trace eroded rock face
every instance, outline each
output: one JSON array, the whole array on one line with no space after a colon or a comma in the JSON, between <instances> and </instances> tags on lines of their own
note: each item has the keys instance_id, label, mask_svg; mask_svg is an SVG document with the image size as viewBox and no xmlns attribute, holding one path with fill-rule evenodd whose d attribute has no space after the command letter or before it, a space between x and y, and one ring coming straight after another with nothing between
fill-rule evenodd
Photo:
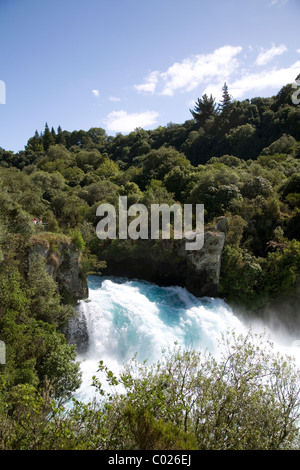
<instances>
[{"instance_id":1,"label":"eroded rock face","mask_svg":"<svg viewBox=\"0 0 300 470\"><path fill-rule=\"evenodd\" d=\"M71 245L68 250L63 251L60 261L61 261L56 272L56 280L61 289L68 293L76 299L79 300L84 299L88 297L88 288L86 279L82 278L81 273L81 269L80 262L81 254L77 251Z\"/></svg>"},{"instance_id":2,"label":"eroded rock face","mask_svg":"<svg viewBox=\"0 0 300 470\"><path fill-rule=\"evenodd\" d=\"M141 279L152 282L165 286L170 285L178 285L184 287L197 297L216 297L218 293L221 263L221 259L225 241L226 223L225 217L220 217L217 222L216 226L211 229L206 231L204 235L204 245L200 250L186 251L186 240L161 240L159 251L149 240L140 241L140 247L139 254L130 255L121 259L110 255L109 258L104 258L107 262L107 267L103 272L104 275L124 276L124 277Z\"/></svg>"},{"instance_id":3,"label":"eroded rock face","mask_svg":"<svg viewBox=\"0 0 300 470\"><path fill-rule=\"evenodd\" d=\"M199 297L207 296L216 297L218 292L222 253L225 241L226 223L225 217L220 217L215 227L206 231L204 235L204 246L199 250L188 251L185 247L186 240L162 240L159 252L146 242L138 254L124 258L110 257L107 261L107 268L103 271L103 275L112 275L143 279L162 285L179 285L186 288L193 294ZM81 274L80 260L81 254L69 240L65 239L54 244L44 240L32 244L31 255L38 252L46 261L46 269L57 283L62 294L66 294L76 300L88 299L88 287L87 280Z\"/></svg>"},{"instance_id":4,"label":"eroded rock face","mask_svg":"<svg viewBox=\"0 0 300 470\"><path fill-rule=\"evenodd\" d=\"M87 352L89 345L89 338L86 320L83 309L81 304L76 309L76 315L70 319L66 331L66 335L69 344L75 345L78 354L83 354Z\"/></svg>"},{"instance_id":5,"label":"eroded rock face","mask_svg":"<svg viewBox=\"0 0 300 470\"><path fill-rule=\"evenodd\" d=\"M221 257L225 240L225 233L220 231L207 231L204 236L204 247L200 250L186 252L186 266L187 268L185 282L185 286L190 292L199 297L206 296L214 297L218 295L218 291L221 263Z\"/></svg>"},{"instance_id":6,"label":"eroded rock face","mask_svg":"<svg viewBox=\"0 0 300 470\"><path fill-rule=\"evenodd\" d=\"M30 265L30 258L36 253L43 257L45 259L47 272L52 276L57 283L62 296L67 296L75 300L80 300L88 297L88 288L87 281L81 274L81 269L80 262L81 254L71 242L65 241L60 241L54 247L44 239L41 243L35 242L32 246L29 256L29 267Z\"/></svg>"}]
</instances>

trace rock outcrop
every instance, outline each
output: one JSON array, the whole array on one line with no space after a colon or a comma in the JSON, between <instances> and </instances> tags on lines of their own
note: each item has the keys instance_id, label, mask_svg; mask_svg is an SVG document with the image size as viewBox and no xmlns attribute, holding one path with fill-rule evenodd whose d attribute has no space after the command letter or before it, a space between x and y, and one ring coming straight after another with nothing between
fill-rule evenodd
<instances>
[{"instance_id":1,"label":"rock outcrop","mask_svg":"<svg viewBox=\"0 0 300 470\"><path fill-rule=\"evenodd\" d=\"M87 352L89 345L89 338L87 326L86 319L84 312L84 303L76 307L76 314L72 317L70 319L65 333L69 344L75 345L78 354L83 354Z\"/></svg>"},{"instance_id":2,"label":"rock outcrop","mask_svg":"<svg viewBox=\"0 0 300 470\"><path fill-rule=\"evenodd\" d=\"M29 268L31 258L34 254L38 254L45 259L47 272L52 276L57 283L60 292L63 298L71 299L77 301L88 297L88 289L87 280L82 276L81 269L81 253L74 245L69 237L50 235L43 234L32 238L31 248L29 254Z\"/></svg>"},{"instance_id":3,"label":"rock outcrop","mask_svg":"<svg viewBox=\"0 0 300 470\"><path fill-rule=\"evenodd\" d=\"M110 275L141 279L163 285L179 285L184 287L197 297L216 297L218 293L222 251L225 243L226 221L225 217L219 217L216 226L205 231L204 238L204 245L200 250L188 251L185 246L186 240L162 240L158 242L143 240L135 245L138 249L133 250L128 239L119 248L116 256L114 249L107 249L98 254L107 262L107 268L103 270L103 275Z\"/></svg>"},{"instance_id":4,"label":"rock outcrop","mask_svg":"<svg viewBox=\"0 0 300 470\"><path fill-rule=\"evenodd\" d=\"M204 245L202 249L185 253L186 275L184 281L185 287L192 293L197 296L201 297L205 296L216 297L218 294L219 281L221 264L221 257L225 240L225 233L218 231L207 231L204 236Z\"/></svg>"}]
</instances>

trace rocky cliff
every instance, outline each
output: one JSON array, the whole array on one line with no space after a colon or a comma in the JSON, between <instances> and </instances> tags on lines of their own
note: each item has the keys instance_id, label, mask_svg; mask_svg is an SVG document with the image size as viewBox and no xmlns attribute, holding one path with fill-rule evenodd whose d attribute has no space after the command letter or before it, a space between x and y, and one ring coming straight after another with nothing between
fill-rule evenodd
<instances>
[{"instance_id":1,"label":"rocky cliff","mask_svg":"<svg viewBox=\"0 0 300 470\"><path fill-rule=\"evenodd\" d=\"M226 219L221 216L215 226L205 231L203 247L199 250L187 251L185 247L185 239L179 240L163 240L159 241L139 240L133 243L129 240L123 241L106 242L99 247L98 256L107 262L107 268L103 270L103 275L111 275L142 279L162 285L179 285L186 288L193 294L199 297L207 296L216 297L218 293L222 251L225 243Z\"/></svg>"},{"instance_id":2,"label":"rocky cliff","mask_svg":"<svg viewBox=\"0 0 300 470\"><path fill-rule=\"evenodd\" d=\"M58 284L59 290L63 298L77 301L88 297L88 289L87 280L82 276L81 267L81 253L72 242L71 238L66 236L50 234L45 233L31 238L31 246L28 257L29 261L29 269L31 259L34 254L38 254L44 258L46 262L45 266L48 272Z\"/></svg>"},{"instance_id":3,"label":"rocky cliff","mask_svg":"<svg viewBox=\"0 0 300 470\"><path fill-rule=\"evenodd\" d=\"M188 251L185 247L186 240L138 240L134 242L130 240L108 240L103 244L99 244L98 258L107 262L107 268L102 271L102 275L111 275L142 279L162 285L179 285L185 288L198 297L207 296L214 297L218 295L218 291L222 252L225 243L226 219L221 216L215 226L205 231L203 247L199 250ZM82 275L80 261L82 255L72 242L71 238L63 235L44 233L32 238L31 248L28 262L35 252L45 258L47 271L55 280L63 297L68 297L77 300L86 299L88 295L88 287L87 280Z\"/></svg>"},{"instance_id":4,"label":"rocky cliff","mask_svg":"<svg viewBox=\"0 0 300 470\"><path fill-rule=\"evenodd\" d=\"M216 297L218 294L221 260L222 253L225 241L225 224L219 223L215 230L210 230L204 233L204 244L203 248L199 250L182 253L183 260L185 261L186 270L186 274L183 279L185 287L193 294L200 297L205 296Z\"/></svg>"}]
</instances>

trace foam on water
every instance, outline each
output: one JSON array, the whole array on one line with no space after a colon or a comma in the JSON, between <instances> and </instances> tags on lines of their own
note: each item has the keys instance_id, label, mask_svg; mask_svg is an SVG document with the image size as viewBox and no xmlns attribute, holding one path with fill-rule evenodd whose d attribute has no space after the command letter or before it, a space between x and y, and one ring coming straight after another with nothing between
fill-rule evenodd
<instances>
[{"instance_id":1,"label":"foam on water","mask_svg":"<svg viewBox=\"0 0 300 470\"><path fill-rule=\"evenodd\" d=\"M118 278L106 278L92 275L89 279L89 297L88 302L81 301L79 308L86 321L89 339L89 346L87 352L78 356L81 366L83 383L76 395L79 400L90 400L94 395L94 389L91 385L92 378L96 373L100 359L113 371L117 373L125 362L129 360L137 353L137 359L141 361L147 359L150 363L159 359L163 346L172 346L175 342L185 348L207 350L213 354L217 352L218 340L223 332L233 329L239 333L247 333L249 326L242 322L222 300L209 298L196 298L185 289L180 287L159 287L153 284L141 281L130 281ZM275 340L282 352L294 354L298 358L300 363L299 346L292 347L291 339L285 341L277 336ZM256 324L256 330L263 330L265 326Z\"/></svg>"}]
</instances>

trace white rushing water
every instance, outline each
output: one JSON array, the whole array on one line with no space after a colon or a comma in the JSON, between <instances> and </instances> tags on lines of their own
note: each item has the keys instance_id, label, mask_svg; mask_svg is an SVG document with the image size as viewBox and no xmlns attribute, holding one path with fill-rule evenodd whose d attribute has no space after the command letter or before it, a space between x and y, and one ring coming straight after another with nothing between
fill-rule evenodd
<instances>
[{"instance_id":1,"label":"white rushing water","mask_svg":"<svg viewBox=\"0 0 300 470\"><path fill-rule=\"evenodd\" d=\"M221 299L204 298L200 299L190 294L186 289L179 287L162 287L142 281L133 281L117 278L106 278L92 275L89 279L89 301L82 301L79 306L80 313L85 319L89 340L87 352L78 355L78 359L81 363L82 377L82 385L76 394L77 398L84 401L90 400L95 394L95 390L91 385L93 375L97 375L98 364L101 359L113 372L117 373L125 362L129 360L137 353L137 359L141 361L147 359L150 363L159 359L163 347L168 345L172 346L175 342L186 349L198 349L207 350L213 354L217 353L217 346L221 333L233 329L239 333L246 333L249 329L249 325L241 321ZM275 332L270 331L271 338L281 352L294 355L300 365L300 344L285 333ZM252 325L253 329L263 331L265 325Z\"/></svg>"}]
</instances>

